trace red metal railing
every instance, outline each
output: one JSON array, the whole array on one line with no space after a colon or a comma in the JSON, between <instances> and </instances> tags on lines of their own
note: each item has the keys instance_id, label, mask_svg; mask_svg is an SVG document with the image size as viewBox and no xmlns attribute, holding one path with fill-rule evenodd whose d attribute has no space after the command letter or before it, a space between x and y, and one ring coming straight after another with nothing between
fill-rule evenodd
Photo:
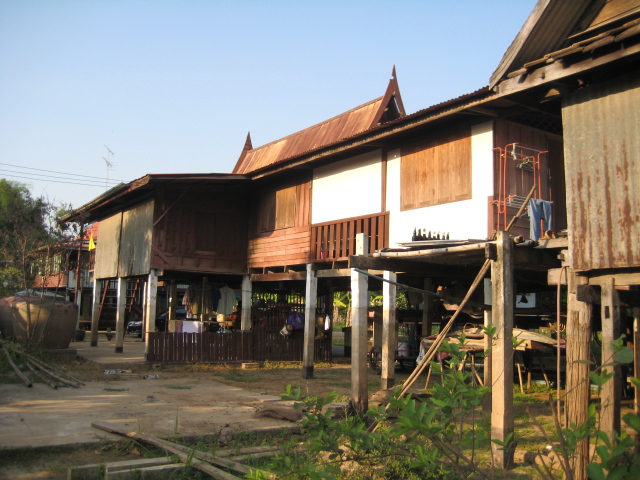
<instances>
[{"instance_id":1,"label":"red metal railing","mask_svg":"<svg viewBox=\"0 0 640 480\"><path fill-rule=\"evenodd\" d=\"M311 243L310 256L311 261L327 261L346 260L351 255L355 255L356 235L363 232L369 236L369 251L372 252L388 247L389 235L389 212L384 213L350 218L337 221L311 225Z\"/></svg>"}]
</instances>

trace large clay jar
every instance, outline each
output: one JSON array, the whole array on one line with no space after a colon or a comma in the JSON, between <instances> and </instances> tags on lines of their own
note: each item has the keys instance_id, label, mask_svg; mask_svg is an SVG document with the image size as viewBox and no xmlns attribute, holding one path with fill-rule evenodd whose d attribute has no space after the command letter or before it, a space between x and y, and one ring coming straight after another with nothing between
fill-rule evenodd
<instances>
[{"instance_id":1,"label":"large clay jar","mask_svg":"<svg viewBox=\"0 0 640 480\"><path fill-rule=\"evenodd\" d=\"M17 296L0 299L0 332L5 339L14 339L19 342L25 342L29 340L27 333L28 318L27 307L28 303L31 318L32 342L44 348L51 349L63 349L68 348L71 341L74 336L77 319L78 307L74 303L53 297Z\"/></svg>"}]
</instances>

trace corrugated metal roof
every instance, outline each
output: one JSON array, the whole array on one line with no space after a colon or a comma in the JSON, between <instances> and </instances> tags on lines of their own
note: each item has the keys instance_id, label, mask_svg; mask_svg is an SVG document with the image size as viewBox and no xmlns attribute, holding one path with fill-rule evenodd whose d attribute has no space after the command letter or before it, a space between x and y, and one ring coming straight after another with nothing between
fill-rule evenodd
<instances>
[{"instance_id":1,"label":"corrugated metal roof","mask_svg":"<svg viewBox=\"0 0 640 480\"><path fill-rule=\"evenodd\" d=\"M489 84L491 88L504 79L508 72L518 69L524 64L540 58L548 52L558 50L566 46L567 39L585 15L595 15L604 5L604 0L539 0L535 7L511 45L507 50L498 66L491 76Z\"/></svg>"},{"instance_id":2,"label":"corrugated metal roof","mask_svg":"<svg viewBox=\"0 0 640 480\"><path fill-rule=\"evenodd\" d=\"M405 114L394 70L394 76L391 80L384 95L325 121L265 145L252 149L249 138L233 171L234 174L247 174L285 161L352 137L368 130L382 122L400 117Z\"/></svg>"}]
</instances>

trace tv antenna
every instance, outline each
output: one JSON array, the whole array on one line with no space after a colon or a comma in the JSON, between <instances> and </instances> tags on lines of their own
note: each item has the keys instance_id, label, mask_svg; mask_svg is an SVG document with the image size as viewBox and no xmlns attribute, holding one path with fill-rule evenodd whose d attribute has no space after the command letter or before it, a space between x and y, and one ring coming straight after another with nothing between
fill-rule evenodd
<instances>
[{"instance_id":1,"label":"tv antenna","mask_svg":"<svg viewBox=\"0 0 640 480\"><path fill-rule=\"evenodd\" d=\"M114 167L114 164L111 158L114 154L109 147L103 144L107 150L107 155L106 159L103 155L102 159L105 161L107 173L106 174L105 188L107 189L108 188L109 178L109 173L110 169Z\"/></svg>"}]
</instances>

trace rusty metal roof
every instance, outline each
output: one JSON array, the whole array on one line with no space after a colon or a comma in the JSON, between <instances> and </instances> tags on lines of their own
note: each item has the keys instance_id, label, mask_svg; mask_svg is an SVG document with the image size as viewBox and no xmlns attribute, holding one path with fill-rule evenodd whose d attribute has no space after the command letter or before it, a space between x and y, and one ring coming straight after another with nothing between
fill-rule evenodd
<instances>
[{"instance_id":1,"label":"rusty metal roof","mask_svg":"<svg viewBox=\"0 0 640 480\"><path fill-rule=\"evenodd\" d=\"M528 73L538 68L578 53L586 54L611 43L621 41L637 33L634 28L638 23L635 19L622 24L625 18L634 18L640 11L640 0L539 0L534 9L493 73L490 80L490 89L494 87L503 80Z\"/></svg>"},{"instance_id":2,"label":"rusty metal roof","mask_svg":"<svg viewBox=\"0 0 640 480\"><path fill-rule=\"evenodd\" d=\"M252 148L249 136L241 155L233 171L234 174L247 174L271 166L275 165L290 159L352 137L364 132L382 123L400 118L405 114L394 69L392 78L384 95L318 124L257 148Z\"/></svg>"}]
</instances>

